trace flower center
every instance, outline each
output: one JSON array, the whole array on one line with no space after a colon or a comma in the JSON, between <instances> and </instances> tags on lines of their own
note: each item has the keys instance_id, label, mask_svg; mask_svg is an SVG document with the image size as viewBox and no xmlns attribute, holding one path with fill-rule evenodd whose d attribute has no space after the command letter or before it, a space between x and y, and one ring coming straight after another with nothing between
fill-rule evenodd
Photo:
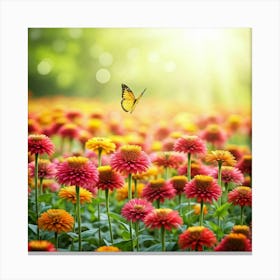
<instances>
[{"instance_id":1,"label":"flower center","mask_svg":"<svg viewBox=\"0 0 280 280\"><path fill-rule=\"evenodd\" d=\"M73 156L75 157L70 157L66 159L66 160L71 167L75 168L79 168L85 165L88 161L88 159L84 157L79 156L77 157Z\"/></svg>"},{"instance_id":2,"label":"flower center","mask_svg":"<svg viewBox=\"0 0 280 280\"><path fill-rule=\"evenodd\" d=\"M164 179L160 178L160 179L151 180L150 183L151 188L156 188L154 189L158 188L161 188L164 184L165 180L164 182Z\"/></svg>"},{"instance_id":3,"label":"flower center","mask_svg":"<svg viewBox=\"0 0 280 280\"><path fill-rule=\"evenodd\" d=\"M189 227L188 230L190 233L201 233L204 229L204 227L202 226L192 226L194 227Z\"/></svg>"},{"instance_id":4,"label":"flower center","mask_svg":"<svg viewBox=\"0 0 280 280\"><path fill-rule=\"evenodd\" d=\"M123 158L127 161L135 161L139 156L141 152L141 147L137 145L126 145L122 146L120 151Z\"/></svg>"},{"instance_id":5,"label":"flower center","mask_svg":"<svg viewBox=\"0 0 280 280\"><path fill-rule=\"evenodd\" d=\"M106 166L102 166L98 167L99 175L100 180L103 181L110 181L112 176L112 170L111 166L107 165Z\"/></svg>"},{"instance_id":6,"label":"flower center","mask_svg":"<svg viewBox=\"0 0 280 280\"><path fill-rule=\"evenodd\" d=\"M206 188L206 187L210 186L213 181L213 177L205 175L196 175L194 178L197 186L199 187Z\"/></svg>"},{"instance_id":7,"label":"flower center","mask_svg":"<svg viewBox=\"0 0 280 280\"><path fill-rule=\"evenodd\" d=\"M161 209L156 209L154 210L156 214L157 213L159 216L165 216L169 213L172 212L172 209L166 208L159 208Z\"/></svg>"}]
</instances>

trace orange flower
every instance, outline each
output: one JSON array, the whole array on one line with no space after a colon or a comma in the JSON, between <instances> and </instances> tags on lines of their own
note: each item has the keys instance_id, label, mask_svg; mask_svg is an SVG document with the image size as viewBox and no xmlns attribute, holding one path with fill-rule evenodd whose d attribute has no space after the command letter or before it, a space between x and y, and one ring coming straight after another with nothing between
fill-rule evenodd
<instances>
[{"instance_id":1,"label":"orange flower","mask_svg":"<svg viewBox=\"0 0 280 280\"><path fill-rule=\"evenodd\" d=\"M122 251L117 247L113 246L103 246L98 248L94 251L99 252L118 252Z\"/></svg>"},{"instance_id":2,"label":"orange flower","mask_svg":"<svg viewBox=\"0 0 280 280\"><path fill-rule=\"evenodd\" d=\"M64 232L68 232L72 230L73 228L74 222L74 218L66 211L62 209L49 209L49 210L41 214L41 215L38 220L38 227L43 230L51 231L59 233Z\"/></svg>"},{"instance_id":3,"label":"orange flower","mask_svg":"<svg viewBox=\"0 0 280 280\"><path fill-rule=\"evenodd\" d=\"M116 146L111 140L111 139L103 137L93 137L86 142L86 147L87 149L95 152L98 153L98 151L101 151L105 153L105 154L109 154L115 151Z\"/></svg>"},{"instance_id":4,"label":"orange flower","mask_svg":"<svg viewBox=\"0 0 280 280\"><path fill-rule=\"evenodd\" d=\"M28 243L28 251L56 251L55 246L50 242L46 240L33 240Z\"/></svg>"},{"instance_id":5,"label":"orange flower","mask_svg":"<svg viewBox=\"0 0 280 280\"><path fill-rule=\"evenodd\" d=\"M229 152L224 150L216 150L208 153L205 158L206 162L211 162L209 163L217 162L223 164L221 165L233 166L236 164L236 160L235 160L233 155Z\"/></svg>"},{"instance_id":6,"label":"orange flower","mask_svg":"<svg viewBox=\"0 0 280 280\"><path fill-rule=\"evenodd\" d=\"M201 211L201 206L200 204L196 204L193 206L194 214L196 215L200 215ZM205 216L208 212L206 205L203 205L203 213Z\"/></svg>"},{"instance_id":7,"label":"orange flower","mask_svg":"<svg viewBox=\"0 0 280 280\"><path fill-rule=\"evenodd\" d=\"M69 186L61 189L58 194L59 197L71 202L74 204L76 204L76 187L74 186ZM81 187L80 188L80 203L82 204L91 202L93 197L93 193Z\"/></svg>"}]
</instances>

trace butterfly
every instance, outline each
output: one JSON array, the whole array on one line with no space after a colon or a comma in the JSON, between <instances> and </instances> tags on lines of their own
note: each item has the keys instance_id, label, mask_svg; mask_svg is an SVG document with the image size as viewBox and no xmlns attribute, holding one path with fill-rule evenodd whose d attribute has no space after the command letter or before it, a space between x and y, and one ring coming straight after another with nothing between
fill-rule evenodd
<instances>
[{"instance_id":1,"label":"butterfly","mask_svg":"<svg viewBox=\"0 0 280 280\"><path fill-rule=\"evenodd\" d=\"M139 98L135 98L135 96L131 89L126 85L125 84L121 84L122 88L122 95L121 106L124 111L132 113L134 110L136 105L139 101L140 99L143 95L146 90L145 88L142 93L137 97Z\"/></svg>"}]
</instances>

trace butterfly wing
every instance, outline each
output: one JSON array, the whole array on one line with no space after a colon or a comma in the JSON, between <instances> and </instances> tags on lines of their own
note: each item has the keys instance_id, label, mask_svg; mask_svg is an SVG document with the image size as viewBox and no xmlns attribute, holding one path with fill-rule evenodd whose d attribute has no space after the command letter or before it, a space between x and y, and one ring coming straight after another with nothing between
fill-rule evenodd
<instances>
[{"instance_id":1,"label":"butterfly wing","mask_svg":"<svg viewBox=\"0 0 280 280\"><path fill-rule=\"evenodd\" d=\"M132 113L132 111L134 108L135 102L136 104L136 99L133 93L129 87L124 84L122 84L122 96L121 105L124 111Z\"/></svg>"}]
</instances>

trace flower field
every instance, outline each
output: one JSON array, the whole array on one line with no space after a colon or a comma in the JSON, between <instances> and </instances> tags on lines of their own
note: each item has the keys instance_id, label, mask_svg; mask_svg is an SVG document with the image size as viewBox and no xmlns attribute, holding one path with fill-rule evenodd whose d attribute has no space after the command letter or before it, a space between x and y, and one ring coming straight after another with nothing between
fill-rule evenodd
<instances>
[{"instance_id":1,"label":"flower field","mask_svg":"<svg viewBox=\"0 0 280 280\"><path fill-rule=\"evenodd\" d=\"M119 102L102 102L92 99L69 97L29 98L28 135L28 251L89 252L160 252L169 251L186 253L196 251L252 251L252 224L251 115L250 111L243 108L232 111L227 107L216 108L212 112L162 100L145 99L141 101L132 114L123 111Z\"/></svg>"}]
</instances>

